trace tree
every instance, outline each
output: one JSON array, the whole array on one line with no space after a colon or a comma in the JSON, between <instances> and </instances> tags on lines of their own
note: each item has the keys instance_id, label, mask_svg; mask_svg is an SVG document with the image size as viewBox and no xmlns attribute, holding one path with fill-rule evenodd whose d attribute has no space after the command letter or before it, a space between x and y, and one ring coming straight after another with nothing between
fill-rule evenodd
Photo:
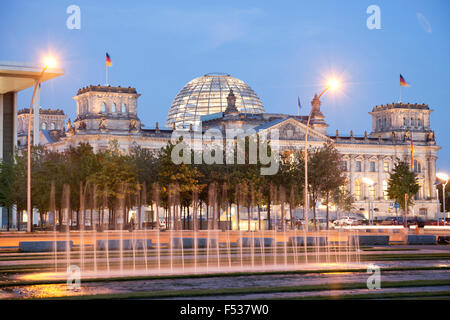
<instances>
[{"instance_id":1,"label":"tree","mask_svg":"<svg viewBox=\"0 0 450 320\"><path fill-rule=\"evenodd\" d=\"M419 189L419 185L417 179L416 174L410 170L408 163L403 161L397 160L397 163L396 163L388 181L388 187L387 191L389 198L394 200L399 203L400 207L404 208L404 222L405 228L407 225L407 216L408 207L413 204L413 196L417 193Z\"/></svg>"},{"instance_id":2,"label":"tree","mask_svg":"<svg viewBox=\"0 0 450 320\"><path fill-rule=\"evenodd\" d=\"M10 213L15 201L14 196L14 165L13 161L9 159L0 160L0 207L5 207L7 211L7 231L9 231L11 223L11 217Z\"/></svg>"}]
</instances>

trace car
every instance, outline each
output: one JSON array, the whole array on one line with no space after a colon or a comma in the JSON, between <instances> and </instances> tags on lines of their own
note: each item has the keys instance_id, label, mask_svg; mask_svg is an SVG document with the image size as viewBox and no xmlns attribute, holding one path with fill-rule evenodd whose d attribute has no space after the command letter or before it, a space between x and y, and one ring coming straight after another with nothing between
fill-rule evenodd
<instances>
[{"instance_id":1,"label":"car","mask_svg":"<svg viewBox=\"0 0 450 320\"><path fill-rule=\"evenodd\" d=\"M384 219L381 223L381 225L403 225L403 217L398 217L392 216Z\"/></svg>"},{"instance_id":2,"label":"car","mask_svg":"<svg viewBox=\"0 0 450 320\"><path fill-rule=\"evenodd\" d=\"M408 217L407 220L407 225L409 226L413 225L417 225L418 227L423 228L425 224L426 220L420 217Z\"/></svg>"},{"instance_id":3,"label":"car","mask_svg":"<svg viewBox=\"0 0 450 320\"><path fill-rule=\"evenodd\" d=\"M444 224L444 220L443 218L439 218L439 221L434 220L429 222L429 225L434 225L434 226L438 225L439 226L443 226ZM450 218L446 218L445 221L445 225L446 225L450 226Z\"/></svg>"},{"instance_id":4,"label":"car","mask_svg":"<svg viewBox=\"0 0 450 320\"><path fill-rule=\"evenodd\" d=\"M346 216L347 217L343 217L334 221L333 224L336 226L344 226L357 225L359 220L354 217Z\"/></svg>"}]
</instances>

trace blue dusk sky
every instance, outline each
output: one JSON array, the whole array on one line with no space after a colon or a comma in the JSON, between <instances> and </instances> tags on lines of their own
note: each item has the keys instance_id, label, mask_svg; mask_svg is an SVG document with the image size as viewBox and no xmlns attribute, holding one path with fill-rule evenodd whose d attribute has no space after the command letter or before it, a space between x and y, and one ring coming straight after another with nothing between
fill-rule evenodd
<instances>
[{"instance_id":1,"label":"blue dusk sky","mask_svg":"<svg viewBox=\"0 0 450 320\"><path fill-rule=\"evenodd\" d=\"M146 127L154 127L156 122L164 125L172 100L183 86L192 79L211 72L225 72L248 83L260 97L267 112L275 112L297 114L297 95L301 100L303 107L302 114L308 114L313 95L324 88L329 77L334 76L341 78L342 88L336 93L329 92L322 98L322 108L330 135L338 128L341 135L348 135L351 129L357 135L363 135L365 130L371 131L371 118L368 112L376 105L398 102L399 96L399 73L412 85L402 90L402 102L427 103L433 110L431 124L436 133L437 142L443 149L439 151L438 170L450 172L450 153L447 140L450 114L450 1L383 1L379 0L337 1L214 1L210 0L200 1L38 1L2 0L0 12L0 60L40 63L44 55L51 53L57 57L66 75L43 84L41 95L41 106L63 109L71 120L75 118L75 103L72 98L80 87L105 83L105 51L110 54L113 65L109 70L109 84L135 87L141 95L138 102L138 115ZM66 27L67 7L74 4L81 9L81 29L72 31ZM366 11L370 5L378 5L380 9L381 29L368 29L366 22L370 15ZM31 89L19 94L19 108L29 107Z\"/></svg>"}]
</instances>

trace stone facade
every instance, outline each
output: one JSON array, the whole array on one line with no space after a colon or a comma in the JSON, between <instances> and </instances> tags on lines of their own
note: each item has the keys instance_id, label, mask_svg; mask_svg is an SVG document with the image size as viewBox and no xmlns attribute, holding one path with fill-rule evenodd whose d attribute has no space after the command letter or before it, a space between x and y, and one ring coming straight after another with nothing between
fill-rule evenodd
<instances>
[{"instance_id":1,"label":"stone facade","mask_svg":"<svg viewBox=\"0 0 450 320\"><path fill-rule=\"evenodd\" d=\"M418 174L420 189L415 198L415 204L411 212L429 219L435 218L439 208L434 185L435 180L437 152L440 148L436 143L430 124L430 115L432 111L427 105L397 103L374 107L371 113L373 121L372 132L361 136L354 136L352 131L349 136L333 135L327 135L325 117L320 109L321 102L316 95L311 103L313 108L308 139L308 148L321 147L326 142L333 142L338 150L343 156L343 164L348 176L347 188L356 198L355 211L368 215L368 204L369 196L373 204L375 217L394 214L393 202L386 197L387 181L396 159L411 161L411 139L415 149L415 164L414 169ZM165 146L172 136L173 129L160 130L157 123L155 129L142 129L137 114L137 99L139 95L134 88L91 86L80 90L74 98L77 103L77 117L72 125L69 120L67 135L56 142L46 145L51 149L61 151L67 149L69 145L75 146L82 142L89 142L96 151L107 148L110 140L117 140L120 148L126 152L136 145L156 151ZM257 133L268 132L277 129L279 133L280 152L303 149L307 121L309 117L269 113L240 113L231 105L223 112L202 116L199 130L204 131L214 128L223 132L230 129L252 130ZM373 187L364 185L362 178L371 178L375 183ZM228 103L233 104L233 99L231 94Z\"/></svg>"},{"instance_id":2,"label":"stone facade","mask_svg":"<svg viewBox=\"0 0 450 320\"><path fill-rule=\"evenodd\" d=\"M39 115L40 133L40 137L39 141L43 144L52 142L56 139L63 135L65 126L65 120L66 116L62 110L56 109L56 110L48 108L49 109L40 109ZM17 135L17 141L19 148L24 148L27 144L27 140L29 120L29 109L25 108L18 111L17 122L18 120ZM31 127L31 136L33 136L34 128L34 119L32 116ZM54 139L51 137L57 137Z\"/></svg>"}]
</instances>

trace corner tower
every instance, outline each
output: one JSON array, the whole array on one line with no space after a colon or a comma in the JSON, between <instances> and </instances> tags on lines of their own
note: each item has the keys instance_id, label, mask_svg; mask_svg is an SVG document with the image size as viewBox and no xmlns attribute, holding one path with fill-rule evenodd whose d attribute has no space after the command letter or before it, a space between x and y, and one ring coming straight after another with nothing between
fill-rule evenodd
<instances>
[{"instance_id":1,"label":"corner tower","mask_svg":"<svg viewBox=\"0 0 450 320\"><path fill-rule=\"evenodd\" d=\"M77 106L77 117L74 122L72 128L69 122L69 132L76 129L78 134L83 132L90 133L94 131L103 131L127 134L130 131L140 131L140 121L137 115L137 100L140 95L135 88L127 88L107 86L91 86L79 89L77 94L74 98Z\"/></svg>"},{"instance_id":2,"label":"corner tower","mask_svg":"<svg viewBox=\"0 0 450 320\"><path fill-rule=\"evenodd\" d=\"M370 135L373 137L379 137L396 140L404 140L413 137L414 141L434 141L434 133L430 126L430 115L432 111L426 104L394 103L385 105L375 106L370 113L372 117L372 131Z\"/></svg>"}]
</instances>

